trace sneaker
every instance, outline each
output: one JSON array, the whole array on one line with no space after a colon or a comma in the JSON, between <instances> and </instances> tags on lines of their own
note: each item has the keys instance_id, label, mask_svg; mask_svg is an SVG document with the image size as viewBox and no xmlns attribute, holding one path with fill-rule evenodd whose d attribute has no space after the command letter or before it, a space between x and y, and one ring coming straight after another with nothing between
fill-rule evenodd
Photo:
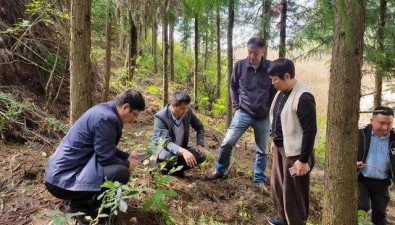
<instances>
[{"instance_id":1,"label":"sneaker","mask_svg":"<svg viewBox=\"0 0 395 225\"><path fill-rule=\"evenodd\" d=\"M205 178L210 181L211 181L219 179L223 179L225 176L226 175L216 172L213 173L205 176Z\"/></svg>"},{"instance_id":2,"label":"sneaker","mask_svg":"<svg viewBox=\"0 0 395 225\"><path fill-rule=\"evenodd\" d=\"M285 219L281 217L275 216L277 217L271 217L267 219L267 222L271 225L287 225L287 223Z\"/></svg>"},{"instance_id":3,"label":"sneaker","mask_svg":"<svg viewBox=\"0 0 395 225\"><path fill-rule=\"evenodd\" d=\"M270 193L264 182L260 183L255 184L258 189L260 193L265 194L270 194Z\"/></svg>"}]
</instances>

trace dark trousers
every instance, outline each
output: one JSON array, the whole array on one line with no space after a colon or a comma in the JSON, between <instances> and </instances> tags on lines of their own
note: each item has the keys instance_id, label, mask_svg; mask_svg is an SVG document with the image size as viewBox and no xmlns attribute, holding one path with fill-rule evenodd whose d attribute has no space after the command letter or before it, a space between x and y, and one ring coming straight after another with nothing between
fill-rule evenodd
<instances>
[{"instance_id":1,"label":"dark trousers","mask_svg":"<svg viewBox=\"0 0 395 225\"><path fill-rule=\"evenodd\" d=\"M371 219L372 223L376 225L383 225L387 224L386 217L386 210L390 199L388 187L390 183L389 179L384 180L367 178L362 176L361 173L358 178L358 209L361 210L368 211L370 208L370 203L372 211Z\"/></svg>"},{"instance_id":2,"label":"dark trousers","mask_svg":"<svg viewBox=\"0 0 395 225\"><path fill-rule=\"evenodd\" d=\"M97 211L101 204L101 201L96 198L104 191L103 188L100 192L79 191L71 191L58 187L47 182L45 182L45 186L50 193L57 198L66 200L70 200L70 213L83 212L87 215L91 216L92 218L96 218L98 212ZM129 171L127 167L123 165L111 165L103 167L104 175L105 179L112 181L117 181L123 184L127 183L129 179Z\"/></svg>"},{"instance_id":3,"label":"dark trousers","mask_svg":"<svg viewBox=\"0 0 395 225\"><path fill-rule=\"evenodd\" d=\"M271 180L272 195L275 206L280 216L286 220L289 225L302 225L306 223L309 212L309 198L310 176L310 172L303 176L298 176L292 177L288 169L293 166L293 165L298 158L298 156L290 157L286 157L283 147L277 147L277 151L273 151L273 156ZM309 165L312 170L314 164L314 156L309 157Z\"/></svg>"},{"instance_id":4,"label":"dark trousers","mask_svg":"<svg viewBox=\"0 0 395 225\"><path fill-rule=\"evenodd\" d=\"M159 151L158 156L158 162L166 162L165 169L164 167L165 171L169 171L173 168L176 168L181 165L183 166L181 170L179 171L182 172L193 168L188 166L183 156L180 156L172 154L172 153L165 149L163 149ZM187 147L186 149L193 154L196 160L198 165L202 163L206 160L206 156L201 156L195 149L191 147Z\"/></svg>"}]
</instances>

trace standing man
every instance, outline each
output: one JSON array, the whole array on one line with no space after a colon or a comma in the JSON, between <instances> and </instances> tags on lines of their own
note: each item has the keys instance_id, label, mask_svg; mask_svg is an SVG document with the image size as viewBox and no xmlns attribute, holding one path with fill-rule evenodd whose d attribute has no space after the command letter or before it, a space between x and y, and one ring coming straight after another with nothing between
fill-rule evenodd
<instances>
[{"instance_id":1,"label":"standing man","mask_svg":"<svg viewBox=\"0 0 395 225\"><path fill-rule=\"evenodd\" d=\"M102 192L101 186L105 180L116 181L124 184L128 183L130 171L138 164L137 156L120 151L116 146L118 143L122 134L122 129L124 125L135 120L140 112L145 110L145 101L141 93L133 89L129 89L117 97L112 101L96 105L83 114L72 126L60 144L55 152L48 161L45 174L45 185L48 191L54 196L61 199L70 200L70 212L83 212L88 216L96 218L98 209L101 203L97 198ZM89 224L87 221L81 220L77 224Z\"/></svg>"},{"instance_id":2,"label":"standing man","mask_svg":"<svg viewBox=\"0 0 395 225\"><path fill-rule=\"evenodd\" d=\"M358 186L359 196L358 209L360 210L369 211L369 203L370 201L372 212L371 219L373 224L378 225L383 225L387 224L386 217L386 210L390 199L388 187L394 179L395 159L395 132L392 128L394 113L392 109L388 107L377 107L373 112L370 124L363 129L359 129L359 140L357 164L357 168L359 169L358 180Z\"/></svg>"},{"instance_id":3,"label":"standing man","mask_svg":"<svg viewBox=\"0 0 395 225\"><path fill-rule=\"evenodd\" d=\"M272 138L271 151L273 155L271 183L273 200L276 208L278 212L278 216L267 218L270 225L302 225L306 224L309 212L309 198L310 172L313 167L314 161L313 149L317 130L315 102L314 98L308 89L295 79L295 67L291 60L284 58L279 58L271 63L268 72L272 79L272 83L278 91L271 106L270 113L270 117L272 132Z\"/></svg>"},{"instance_id":4,"label":"standing man","mask_svg":"<svg viewBox=\"0 0 395 225\"><path fill-rule=\"evenodd\" d=\"M256 152L254 174L253 182L259 186L262 192L268 192L265 183L268 179L265 173L267 154L267 149L270 124L268 115L271 102L275 93L275 89L271 84L270 78L267 72L270 62L265 59L265 41L260 38L253 37L247 43L248 57L237 62L234 67L231 79L231 87L230 92L233 102L233 106L236 111L219 150L219 156L214 173L206 176L207 180L213 180L223 178L229 166L233 148L242 135L249 127L253 127L256 146Z\"/></svg>"},{"instance_id":5,"label":"standing man","mask_svg":"<svg viewBox=\"0 0 395 225\"><path fill-rule=\"evenodd\" d=\"M188 170L204 162L205 161L204 136L204 127L190 107L191 99L186 90L176 90L171 97L171 102L155 115L154 122L154 131L152 139L152 144L163 146L163 149L159 150L158 157L158 162L167 162L163 172L166 173L170 173L172 168L176 168L179 166L183 166L180 170L173 172L172 175L184 177L184 171ZM197 142L195 147L188 146L189 140L189 132L191 126L196 132L196 136Z\"/></svg>"}]
</instances>

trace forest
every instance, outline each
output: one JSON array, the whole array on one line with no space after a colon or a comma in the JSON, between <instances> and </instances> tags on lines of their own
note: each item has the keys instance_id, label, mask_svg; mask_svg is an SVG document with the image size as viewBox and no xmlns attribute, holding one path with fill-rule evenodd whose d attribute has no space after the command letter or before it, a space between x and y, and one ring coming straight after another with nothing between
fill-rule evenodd
<instances>
[{"instance_id":1,"label":"forest","mask_svg":"<svg viewBox=\"0 0 395 225\"><path fill-rule=\"evenodd\" d=\"M395 109L395 1L385 0L123 0L0 0L0 223L22 225L62 225L75 224L74 218L79 213L67 213L65 201L53 197L44 187L44 176L47 162L71 127L83 113L96 104L109 101L128 88L134 88L144 95L146 108L132 124L125 124L118 148L131 153L144 153L153 151L150 141L153 134L154 115L170 101L171 94L176 90L187 90L192 99L191 106L205 127L206 162L186 174L185 178L163 175L146 160L132 172L128 183L105 182L106 196L100 209L112 208L104 217L118 217L118 224L181 225L265 224L268 217L276 213L270 194L261 194L252 182L254 170L255 146L254 132L250 127L235 146L226 180L207 181L204 176L213 172L220 146L234 114L230 92L231 77L234 63L247 57L247 41L252 37L259 37L266 41L264 59L273 60L282 57L290 58L296 65L296 78L310 88L316 102L318 132L315 143L316 164L311 173L309 218L306 224L341 225L371 225L370 214L357 209L357 170L358 128L369 123L373 110L380 105ZM391 184L387 216L388 224L395 224L395 191ZM272 158L269 154L267 170L270 175ZM90 224L98 224L98 218L90 218ZM198 137L192 135L193 142Z\"/></svg>"}]
</instances>

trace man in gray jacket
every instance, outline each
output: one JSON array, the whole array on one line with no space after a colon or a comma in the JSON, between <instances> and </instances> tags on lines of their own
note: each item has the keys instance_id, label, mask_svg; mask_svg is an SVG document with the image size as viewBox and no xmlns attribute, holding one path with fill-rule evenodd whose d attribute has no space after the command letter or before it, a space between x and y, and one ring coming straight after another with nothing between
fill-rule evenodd
<instances>
[{"instance_id":1,"label":"man in gray jacket","mask_svg":"<svg viewBox=\"0 0 395 225\"><path fill-rule=\"evenodd\" d=\"M192 168L199 164L203 163L205 160L204 137L204 126L192 110L190 106L191 99L187 92L183 90L176 90L171 97L171 102L155 115L154 122L154 133L152 138L152 142L154 145L164 147L158 151L158 162L167 162L163 172L168 174L172 168L176 168L182 165L181 169L171 174L182 177L184 176L184 171ZM188 146L189 140L189 133L190 125L196 132L197 143L195 147Z\"/></svg>"}]
</instances>

